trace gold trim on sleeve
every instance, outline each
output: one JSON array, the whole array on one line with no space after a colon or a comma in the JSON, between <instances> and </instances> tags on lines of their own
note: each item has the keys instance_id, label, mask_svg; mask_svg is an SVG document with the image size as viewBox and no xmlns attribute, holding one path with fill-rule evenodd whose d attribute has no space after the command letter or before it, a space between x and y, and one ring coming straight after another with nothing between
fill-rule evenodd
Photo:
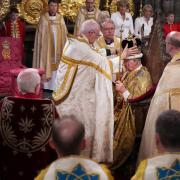
<instances>
[{"instance_id":1,"label":"gold trim on sleeve","mask_svg":"<svg viewBox=\"0 0 180 180\"><path fill-rule=\"evenodd\" d=\"M73 84L74 78L76 74L78 66L75 64L66 63L68 66L67 70L65 74L64 79L61 85L55 93L54 91L52 96L54 101L56 102L61 100L66 97L68 93L69 93L71 88Z\"/></svg>"},{"instance_id":2,"label":"gold trim on sleeve","mask_svg":"<svg viewBox=\"0 0 180 180\"><path fill-rule=\"evenodd\" d=\"M112 78L111 74L110 74L100 67L92 62L90 62L82 60L76 60L68 57L64 55L62 55L62 60L61 58L62 62L63 62L67 64L72 63L72 64L83 65L89 66L95 69L100 73L104 75L107 79L112 80Z\"/></svg>"}]
</instances>

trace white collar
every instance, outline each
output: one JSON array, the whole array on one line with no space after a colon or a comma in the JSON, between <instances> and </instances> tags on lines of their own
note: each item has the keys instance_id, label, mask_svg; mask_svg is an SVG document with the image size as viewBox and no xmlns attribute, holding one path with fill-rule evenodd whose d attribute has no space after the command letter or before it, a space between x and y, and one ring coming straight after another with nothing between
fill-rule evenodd
<instances>
[{"instance_id":1,"label":"white collar","mask_svg":"<svg viewBox=\"0 0 180 180\"><path fill-rule=\"evenodd\" d=\"M137 71L141 69L142 67L142 65L141 65L134 70L135 71Z\"/></svg>"}]
</instances>

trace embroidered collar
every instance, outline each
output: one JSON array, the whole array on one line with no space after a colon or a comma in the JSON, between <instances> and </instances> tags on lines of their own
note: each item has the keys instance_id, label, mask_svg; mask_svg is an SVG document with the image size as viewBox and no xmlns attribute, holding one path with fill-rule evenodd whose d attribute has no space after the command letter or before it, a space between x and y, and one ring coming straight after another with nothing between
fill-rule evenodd
<instances>
[{"instance_id":1,"label":"embroidered collar","mask_svg":"<svg viewBox=\"0 0 180 180\"><path fill-rule=\"evenodd\" d=\"M172 62L174 62L180 59L180 52L178 52L178 53L174 55L171 61Z\"/></svg>"}]
</instances>

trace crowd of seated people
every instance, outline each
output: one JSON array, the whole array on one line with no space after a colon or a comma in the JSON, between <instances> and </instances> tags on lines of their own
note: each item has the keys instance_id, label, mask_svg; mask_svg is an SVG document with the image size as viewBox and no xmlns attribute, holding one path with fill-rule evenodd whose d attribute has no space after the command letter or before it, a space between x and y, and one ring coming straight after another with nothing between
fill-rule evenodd
<instances>
[{"instance_id":1,"label":"crowd of seated people","mask_svg":"<svg viewBox=\"0 0 180 180\"><path fill-rule=\"evenodd\" d=\"M141 64L141 59L143 55L137 47L141 41L149 41L151 32L153 25L153 7L149 4L144 5L143 10L143 15L136 18L134 22L130 12L128 12L128 2L124 0L117 1L117 7L118 11L111 14L104 13L94 6L95 0L86 0L85 7L80 8L75 25L74 36L81 42L85 39L91 48L100 54L98 57L103 57L110 65L113 69L113 63L118 60L117 68L119 72L113 75L113 79L111 83L115 83L114 89L115 109L114 113L115 117L114 122L114 145L113 149L114 163L107 164L111 170L115 170L125 162L132 150L136 135L135 131L134 116L129 103L132 100L144 95L150 90L153 85L150 75L146 67ZM50 164L46 169L42 170L36 178L36 180L57 178L58 179L77 176L83 176L88 178L107 179L114 179L107 167L92 160L91 157L81 157L80 154L84 150L89 139L85 139L86 128L87 124L83 124L76 119L76 117L69 114L69 116L63 116L55 120L52 126L52 138L49 143L52 148L56 151L58 159ZM177 126L180 119L179 112L173 111L168 111L159 116L156 125L156 140L158 149L161 153L168 152L168 155L162 155L162 159L172 157L172 161L165 162L158 165L159 171L159 176L164 176L160 172L167 162L168 167L178 168L179 161L175 159L180 157L176 153L180 150L178 144L171 144L172 141L177 142L178 130ZM66 33L66 26L64 31L63 42L59 47L54 48L59 37L56 33L59 31L56 19L57 15L57 7L53 16L49 10L45 16L48 16L50 20L56 22L51 24L45 23L49 28L49 37L53 33L53 37L49 42L53 39L54 43L51 48L47 48L52 54L53 59L48 59L47 63L41 62L34 68L48 67L47 72L51 75L45 80L50 81L53 70L53 63L57 65L56 68L57 73L62 73L59 64L61 58L58 53L56 57L56 48L61 48L62 55L69 46L74 40L68 41L68 36ZM36 99L40 98L41 82L41 78L37 69L31 68L27 68L19 73L17 79L18 93L17 98L28 98ZM57 77L53 78L52 85L60 81L64 83L59 87L65 91L64 97L69 96L69 91L65 86L68 81L73 82L77 76L78 66L80 63L93 67L92 62L84 64L81 60L79 64L74 65L75 59L69 57L68 61L63 59L64 66L61 68L67 68L64 81ZM153 179L155 172L150 173L147 168L152 168L154 162L161 162L161 156L150 160L143 161L132 179L139 179L142 175L142 166L147 179ZM174 14L171 12L166 15L167 22L163 27L165 38L170 31L180 31L180 25L174 22ZM95 19L100 26L87 28L82 32L81 25L90 20L87 19ZM104 64L99 66L95 63L95 69L103 75L108 76L104 69L108 71ZM2 37L8 28L4 26L8 23L2 23L0 34ZM49 0L49 9L58 4L56 0ZM174 133L174 140L164 134L163 130L165 127L169 135ZM92 151L99 146L92 142L90 146L94 146ZM69 89L75 88L69 84ZM39 49L37 55L42 54ZM92 134L100 127L96 127ZM101 86L98 83L96 90ZM36 42L38 45L38 34ZM62 92L57 90L56 94ZM40 33L40 26L37 32ZM125 136L128 130L129 135ZM168 144L164 143L165 138ZM60 27L66 25L62 23ZM72 77L67 76L72 73ZM88 127L93 127L89 123ZM82 55L85 50L82 49ZM85 87L84 91L88 91ZM90 103L94 102L90 99ZM172 128L169 124L173 124ZM126 41L125 46L123 43ZM173 151L175 154L171 154ZM157 167L153 167L155 170Z\"/></svg>"}]
</instances>

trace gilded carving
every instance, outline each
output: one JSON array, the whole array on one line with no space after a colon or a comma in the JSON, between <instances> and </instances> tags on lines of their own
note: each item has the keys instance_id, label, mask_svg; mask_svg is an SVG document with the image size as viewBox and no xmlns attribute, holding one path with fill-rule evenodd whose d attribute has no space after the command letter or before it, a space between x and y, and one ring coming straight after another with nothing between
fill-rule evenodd
<instances>
[{"instance_id":1,"label":"gilded carving","mask_svg":"<svg viewBox=\"0 0 180 180\"><path fill-rule=\"evenodd\" d=\"M47 0L21 0L23 1L19 4L17 6L20 13L20 16L24 18L25 20L26 21L31 24L37 24L39 20L41 14L47 10L47 4L48 6ZM84 5L85 0L62 0L59 6L59 13L67 18L72 21L75 21L77 15L80 7ZM95 4L97 8L99 5L99 0L95 0Z\"/></svg>"},{"instance_id":2,"label":"gilded carving","mask_svg":"<svg viewBox=\"0 0 180 180\"><path fill-rule=\"evenodd\" d=\"M75 21L79 8L83 5L84 5L84 1L82 0L77 1L69 0L62 0L60 5L59 8L59 12L64 16L68 17L71 21Z\"/></svg>"},{"instance_id":3,"label":"gilded carving","mask_svg":"<svg viewBox=\"0 0 180 180\"><path fill-rule=\"evenodd\" d=\"M20 16L24 18L25 21L31 24L36 24L40 21L39 20L41 13L43 13L47 8L47 0L22 0L20 4L17 4L17 7L19 11Z\"/></svg>"},{"instance_id":4,"label":"gilded carving","mask_svg":"<svg viewBox=\"0 0 180 180\"><path fill-rule=\"evenodd\" d=\"M4 17L5 17L9 10L10 4L10 0L1 0L0 3L0 20L1 22Z\"/></svg>"}]
</instances>

